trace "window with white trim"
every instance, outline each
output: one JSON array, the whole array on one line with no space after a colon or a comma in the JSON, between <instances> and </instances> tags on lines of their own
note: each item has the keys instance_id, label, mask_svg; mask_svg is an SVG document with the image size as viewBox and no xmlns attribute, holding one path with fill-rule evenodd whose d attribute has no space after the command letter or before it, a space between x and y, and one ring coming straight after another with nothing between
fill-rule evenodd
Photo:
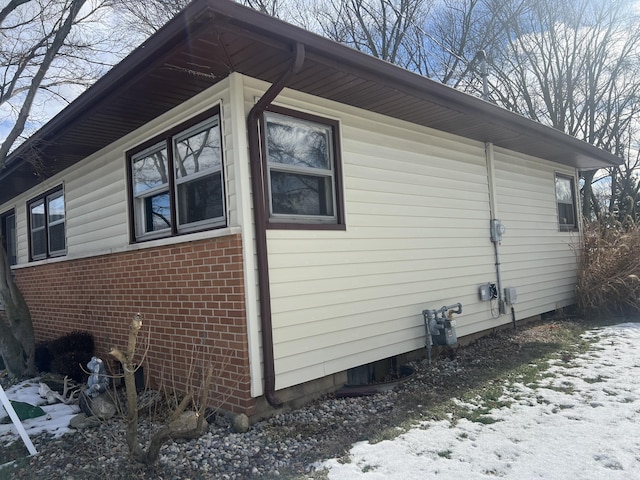
<instances>
[{"instance_id":1,"label":"window with white trim","mask_svg":"<svg viewBox=\"0 0 640 480\"><path fill-rule=\"evenodd\" d=\"M558 219L559 226L562 231L577 230L577 214L575 190L573 177L560 174L556 174L555 181Z\"/></svg>"},{"instance_id":2,"label":"window with white trim","mask_svg":"<svg viewBox=\"0 0 640 480\"><path fill-rule=\"evenodd\" d=\"M208 113L203 121L202 116L169 132L145 147L129 155L133 219L134 240L142 240L226 226L224 190L223 185L223 165L219 114Z\"/></svg>"},{"instance_id":3,"label":"window with white trim","mask_svg":"<svg viewBox=\"0 0 640 480\"><path fill-rule=\"evenodd\" d=\"M342 224L343 220L337 122L310 115L283 109L264 112L263 134L265 163L267 179L267 199L269 207L269 216L271 224L286 223L328 225Z\"/></svg>"},{"instance_id":4,"label":"window with white trim","mask_svg":"<svg viewBox=\"0 0 640 480\"><path fill-rule=\"evenodd\" d=\"M28 202L29 225L30 239L30 260L38 260L66 254L66 231L64 191L61 186L35 199Z\"/></svg>"}]
</instances>

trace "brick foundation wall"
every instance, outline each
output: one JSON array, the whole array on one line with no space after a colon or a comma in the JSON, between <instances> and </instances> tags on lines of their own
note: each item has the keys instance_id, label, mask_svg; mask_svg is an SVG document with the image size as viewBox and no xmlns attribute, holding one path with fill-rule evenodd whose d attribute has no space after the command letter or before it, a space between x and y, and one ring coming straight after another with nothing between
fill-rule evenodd
<instances>
[{"instance_id":1,"label":"brick foundation wall","mask_svg":"<svg viewBox=\"0 0 640 480\"><path fill-rule=\"evenodd\" d=\"M255 408L255 401L250 396L249 368L241 236L234 235L220 238L40 265L16 269L16 278L31 310L37 341L53 339L75 330L90 331L95 337L97 354L115 368L115 361L107 355L111 347L125 349L131 320L136 312L143 314L143 331L139 337L140 353L146 346L146 336L151 333L149 349L143 362L145 373L153 388L172 385L184 393L193 381L198 386L206 366L214 364L214 378L210 400L211 406L234 412L252 414Z\"/></svg>"}]
</instances>

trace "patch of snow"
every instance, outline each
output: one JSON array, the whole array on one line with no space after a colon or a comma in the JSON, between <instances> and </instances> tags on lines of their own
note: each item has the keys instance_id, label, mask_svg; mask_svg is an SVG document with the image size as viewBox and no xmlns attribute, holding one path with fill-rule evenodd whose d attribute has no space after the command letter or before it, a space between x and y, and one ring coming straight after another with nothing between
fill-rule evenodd
<instances>
[{"instance_id":1,"label":"patch of snow","mask_svg":"<svg viewBox=\"0 0 640 480\"><path fill-rule=\"evenodd\" d=\"M62 403L48 405L46 399L39 397L39 383L37 378L14 385L4 392L10 400L28 403L34 405L39 406L45 411L46 415L39 417L22 421L23 426L30 438L46 432L56 438L72 431L69 427L69 423L72 417L78 414L81 411L77 405L66 405ZM6 424L0 424L0 442L7 443L11 443L15 441L19 441L19 436L12 422ZM0 403L0 417L6 416L6 413Z\"/></svg>"},{"instance_id":2,"label":"patch of snow","mask_svg":"<svg viewBox=\"0 0 640 480\"><path fill-rule=\"evenodd\" d=\"M395 439L372 444L365 442L355 443L348 454L348 459L331 459L318 465L327 469L329 480L369 479L374 480L415 480L429 478L445 480L467 480L500 478L516 480L529 479L562 480L573 478L588 480L625 480L640 479L640 378L637 372L640 362L640 323L627 323L587 332L584 337L598 340L588 353L567 361L553 361L548 371L555 376L542 379L537 385L510 384L505 390L503 399L510 402L510 406L492 410L489 415L498 421L489 425L462 419L453 424L449 421L425 421Z\"/></svg>"}]
</instances>

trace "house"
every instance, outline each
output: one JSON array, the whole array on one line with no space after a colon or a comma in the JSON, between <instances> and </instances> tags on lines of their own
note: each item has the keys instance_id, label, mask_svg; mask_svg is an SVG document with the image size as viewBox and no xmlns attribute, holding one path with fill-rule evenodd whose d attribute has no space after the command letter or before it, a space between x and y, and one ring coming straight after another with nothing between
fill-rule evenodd
<instances>
[{"instance_id":1,"label":"house","mask_svg":"<svg viewBox=\"0 0 640 480\"><path fill-rule=\"evenodd\" d=\"M475 334L513 321L533 317L574 303L577 246L581 231L577 191L578 170L618 165L619 159L586 143L428 79L225 0L197 0L13 152L0 177L0 216L15 275L32 311L37 339L48 339L73 330L93 331L100 353L125 344L132 315L142 312L149 334L145 363L150 381L183 387L200 378L203 364L217 366L212 401L230 411L253 414L344 383L351 369L424 348L425 338L422 311L461 302L464 311L457 318L457 337ZM513 298L507 306L503 291L509 287Z\"/></svg>"}]
</instances>

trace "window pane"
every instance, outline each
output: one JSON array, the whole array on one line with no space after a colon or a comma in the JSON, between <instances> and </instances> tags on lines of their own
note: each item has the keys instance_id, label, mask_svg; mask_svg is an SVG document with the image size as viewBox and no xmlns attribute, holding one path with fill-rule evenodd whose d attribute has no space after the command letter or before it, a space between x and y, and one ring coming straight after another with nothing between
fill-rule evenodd
<instances>
[{"instance_id":1,"label":"window pane","mask_svg":"<svg viewBox=\"0 0 640 480\"><path fill-rule=\"evenodd\" d=\"M45 209L44 202L42 201L31 206L31 229L43 228L45 225Z\"/></svg>"},{"instance_id":2,"label":"window pane","mask_svg":"<svg viewBox=\"0 0 640 480\"><path fill-rule=\"evenodd\" d=\"M65 252L65 227L64 223L59 223L49 228L49 252L54 253Z\"/></svg>"},{"instance_id":3,"label":"window pane","mask_svg":"<svg viewBox=\"0 0 640 480\"><path fill-rule=\"evenodd\" d=\"M168 184L168 179L167 175L168 167L167 152L166 148L162 148L137 159L132 162L133 185L134 195L138 195L150 189Z\"/></svg>"},{"instance_id":4,"label":"window pane","mask_svg":"<svg viewBox=\"0 0 640 480\"><path fill-rule=\"evenodd\" d=\"M301 167L331 170L331 129L326 126L279 116L267 115L267 158L269 163L277 163Z\"/></svg>"},{"instance_id":5,"label":"window pane","mask_svg":"<svg viewBox=\"0 0 640 480\"><path fill-rule=\"evenodd\" d=\"M171 227L170 197L168 192L164 192L159 194L147 197L143 199L144 204L145 232L152 232L169 228Z\"/></svg>"},{"instance_id":6,"label":"window pane","mask_svg":"<svg viewBox=\"0 0 640 480\"><path fill-rule=\"evenodd\" d=\"M176 178L182 178L200 172L207 170L220 168L221 162L220 133L216 124L194 135L180 140L176 142L175 155L174 161L175 165Z\"/></svg>"},{"instance_id":7,"label":"window pane","mask_svg":"<svg viewBox=\"0 0 640 480\"><path fill-rule=\"evenodd\" d=\"M558 202L569 203L573 203L572 189L571 180L567 178L556 177L556 195Z\"/></svg>"},{"instance_id":8,"label":"window pane","mask_svg":"<svg viewBox=\"0 0 640 480\"><path fill-rule=\"evenodd\" d=\"M4 234L6 245L6 252L11 266L17 264L17 253L15 221L15 215L10 215L6 217L5 230Z\"/></svg>"},{"instance_id":9,"label":"window pane","mask_svg":"<svg viewBox=\"0 0 640 480\"><path fill-rule=\"evenodd\" d=\"M573 205L569 204L562 203L558 203L559 223L562 225L573 226L575 225L574 210Z\"/></svg>"},{"instance_id":10,"label":"window pane","mask_svg":"<svg viewBox=\"0 0 640 480\"><path fill-rule=\"evenodd\" d=\"M280 172L271 170L272 214L287 214L323 216L333 216L333 197L331 177L305 175Z\"/></svg>"},{"instance_id":11,"label":"window pane","mask_svg":"<svg viewBox=\"0 0 640 480\"><path fill-rule=\"evenodd\" d=\"M60 192L48 198L48 220L49 224L61 221L63 221L65 216L64 197L62 193Z\"/></svg>"},{"instance_id":12,"label":"window pane","mask_svg":"<svg viewBox=\"0 0 640 480\"><path fill-rule=\"evenodd\" d=\"M180 224L183 225L200 221L222 217L223 210L222 182L220 173L187 182L178 185L178 204Z\"/></svg>"},{"instance_id":13,"label":"window pane","mask_svg":"<svg viewBox=\"0 0 640 480\"><path fill-rule=\"evenodd\" d=\"M31 239L32 253L32 258L37 258L46 256L46 239L45 230L46 229L42 228L36 231L32 231Z\"/></svg>"}]
</instances>

